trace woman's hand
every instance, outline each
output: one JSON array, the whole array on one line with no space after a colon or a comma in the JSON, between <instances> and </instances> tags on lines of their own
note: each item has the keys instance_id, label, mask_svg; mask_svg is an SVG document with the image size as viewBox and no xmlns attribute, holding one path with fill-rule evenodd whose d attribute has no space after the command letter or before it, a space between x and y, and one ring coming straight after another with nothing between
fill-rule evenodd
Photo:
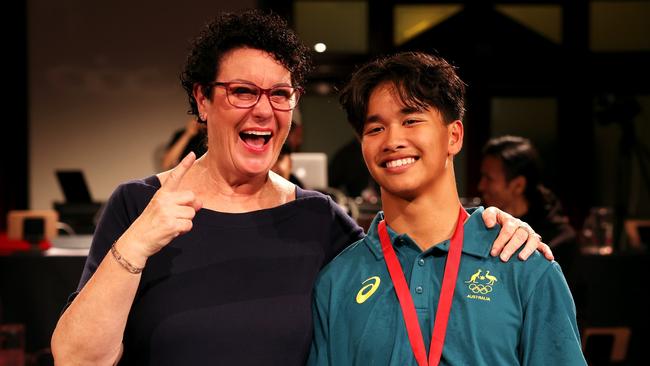
<instances>
[{"instance_id":1,"label":"woman's hand","mask_svg":"<svg viewBox=\"0 0 650 366\"><path fill-rule=\"evenodd\" d=\"M530 255L536 250L540 251L548 260L553 260L554 256L549 246L541 241L541 237L526 223L495 207L489 207L483 211L483 218L485 225L489 228L493 227L497 223L501 225L500 233L494 242L490 254L493 256L499 256L502 261L507 262L515 251L525 243L525 247L520 252L518 256L520 260L527 260Z\"/></svg>"},{"instance_id":2,"label":"woman's hand","mask_svg":"<svg viewBox=\"0 0 650 366\"><path fill-rule=\"evenodd\" d=\"M198 200L192 191L179 189L183 178L187 172L192 166L196 158L194 153L190 152L179 164L168 173L167 177L142 213L122 236L119 241L126 239L123 244L129 243L130 252L134 253L140 258L128 258L139 262L142 266L147 258L156 253L166 246L170 241L178 236L191 230L193 225L192 220L198 210L202 207L202 203Z\"/></svg>"}]
</instances>

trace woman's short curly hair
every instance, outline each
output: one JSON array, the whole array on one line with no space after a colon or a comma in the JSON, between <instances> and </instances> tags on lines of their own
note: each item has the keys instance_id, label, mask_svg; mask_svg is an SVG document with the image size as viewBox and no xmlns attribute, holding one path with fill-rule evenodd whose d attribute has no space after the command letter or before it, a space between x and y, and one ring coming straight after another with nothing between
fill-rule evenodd
<instances>
[{"instance_id":1,"label":"woman's short curly hair","mask_svg":"<svg viewBox=\"0 0 650 366\"><path fill-rule=\"evenodd\" d=\"M207 24L202 31L193 41L181 77L181 83L187 94L190 106L189 114L198 115L198 107L193 95L193 89L195 84L203 85L205 95L210 95L211 89L206 85L214 80L219 71L219 64L224 55L234 49L244 47L262 50L272 55L276 60L290 71L293 85L300 86L311 68L311 63L308 49L299 39L293 30L289 28L286 21L276 14L259 10L248 10L240 13L222 13Z\"/></svg>"}]
</instances>

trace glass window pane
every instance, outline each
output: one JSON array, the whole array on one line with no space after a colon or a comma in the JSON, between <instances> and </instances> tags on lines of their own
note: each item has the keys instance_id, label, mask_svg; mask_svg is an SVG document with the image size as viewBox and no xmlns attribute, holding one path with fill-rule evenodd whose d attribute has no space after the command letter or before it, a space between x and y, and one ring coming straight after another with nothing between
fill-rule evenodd
<instances>
[{"instance_id":1,"label":"glass window pane","mask_svg":"<svg viewBox=\"0 0 650 366\"><path fill-rule=\"evenodd\" d=\"M438 24L460 11L463 5L396 5L394 11L394 44L399 45Z\"/></svg>"},{"instance_id":2,"label":"glass window pane","mask_svg":"<svg viewBox=\"0 0 650 366\"><path fill-rule=\"evenodd\" d=\"M556 181L557 176L554 167L557 166L558 153L556 148L558 143L557 138L557 102L556 98L516 97L497 97L491 99L491 132L490 137L495 137L503 135L517 135L531 139L536 146L541 157L545 175L549 182Z\"/></svg>"},{"instance_id":3,"label":"glass window pane","mask_svg":"<svg viewBox=\"0 0 650 366\"><path fill-rule=\"evenodd\" d=\"M368 49L367 19L368 10L366 1L319 1L315 2L305 1L295 1L294 6L295 28L301 38L306 45L313 48L316 43L324 43L328 52L353 53L366 53Z\"/></svg>"},{"instance_id":4,"label":"glass window pane","mask_svg":"<svg viewBox=\"0 0 650 366\"><path fill-rule=\"evenodd\" d=\"M650 2L646 1L625 1L621 2L607 1L599 1L590 3L590 46L592 51L633 51L650 50Z\"/></svg>"},{"instance_id":5,"label":"glass window pane","mask_svg":"<svg viewBox=\"0 0 650 366\"><path fill-rule=\"evenodd\" d=\"M560 44L562 41L562 8L558 5L497 5L495 9L525 26L537 32L556 43Z\"/></svg>"}]
</instances>

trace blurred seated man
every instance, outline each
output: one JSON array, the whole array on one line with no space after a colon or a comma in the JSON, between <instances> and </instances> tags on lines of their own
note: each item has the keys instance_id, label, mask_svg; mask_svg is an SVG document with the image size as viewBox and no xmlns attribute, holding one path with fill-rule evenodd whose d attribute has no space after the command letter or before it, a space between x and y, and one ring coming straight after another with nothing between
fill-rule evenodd
<instances>
[{"instance_id":1,"label":"blurred seated man","mask_svg":"<svg viewBox=\"0 0 650 366\"><path fill-rule=\"evenodd\" d=\"M501 136L489 140L483 148L483 158L481 166L481 178L478 189L481 193L483 202L487 206L495 206L530 224L542 237L544 242L552 248L556 259L566 272L569 268L578 252L576 234L575 230L570 226L568 218L564 213L560 202L550 190L542 185L540 176L539 157L536 149L528 139L517 136Z\"/></svg>"},{"instance_id":2,"label":"blurred seated man","mask_svg":"<svg viewBox=\"0 0 650 366\"><path fill-rule=\"evenodd\" d=\"M197 158L202 156L207 150L207 146L206 142L207 136L207 128L205 122L198 121L193 117L189 117L184 128L175 131L167 145L161 164L163 169L167 170L172 168L179 164L180 160L192 151L196 154Z\"/></svg>"},{"instance_id":3,"label":"blurred seated man","mask_svg":"<svg viewBox=\"0 0 650 366\"><path fill-rule=\"evenodd\" d=\"M300 111L297 106L293 111L293 117L288 136L285 142L289 147L292 152L300 152L304 140L303 135L303 131L302 116Z\"/></svg>"},{"instance_id":4,"label":"blurred seated man","mask_svg":"<svg viewBox=\"0 0 650 366\"><path fill-rule=\"evenodd\" d=\"M304 189L304 184L295 175L291 173L292 169L292 162L291 157L292 149L286 141L282 147L279 155L277 160L273 166L271 170L297 186Z\"/></svg>"},{"instance_id":5,"label":"blurred seated man","mask_svg":"<svg viewBox=\"0 0 650 366\"><path fill-rule=\"evenodd\" d=\"M373 179L367 169L361 152L361 146L359 140L355 137L339 149L329 162L328 171L329 186L342 190L348 197L362 197L367 200L373 196L376 203L379 193L379 188L377 184Z\"/></svg>"}]
</instances>

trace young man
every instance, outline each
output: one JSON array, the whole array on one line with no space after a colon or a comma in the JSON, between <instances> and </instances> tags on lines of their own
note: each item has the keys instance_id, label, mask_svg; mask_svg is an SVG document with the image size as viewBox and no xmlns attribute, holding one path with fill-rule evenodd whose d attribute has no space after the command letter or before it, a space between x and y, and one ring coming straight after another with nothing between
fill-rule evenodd
<instances>
[{"instance_id":1,"label":"young man","mask_svg":"<svg viewBox=\"0 0 650 366\"><path fill-rule=\"evenodd\" d=\"M505 365L529 364L586 365L581 351L573 300L558 264L546 260L536 253L526 263L518 261L503 262L488 254L499 229L487 229L481 219L482 208L465 211L459 201L455 180L453 158L461 150L463 139L464 84L449 64L440 58L420 53L403 53L365 65L357 71L342 93L341 100L350 122L360 136L364 158L370 172L380 186L383 209L374 220L366 237L349 247L322 271L315 289L314 309L315 335L308 364L313 365Z\"/></svg>"}]
</instances>

